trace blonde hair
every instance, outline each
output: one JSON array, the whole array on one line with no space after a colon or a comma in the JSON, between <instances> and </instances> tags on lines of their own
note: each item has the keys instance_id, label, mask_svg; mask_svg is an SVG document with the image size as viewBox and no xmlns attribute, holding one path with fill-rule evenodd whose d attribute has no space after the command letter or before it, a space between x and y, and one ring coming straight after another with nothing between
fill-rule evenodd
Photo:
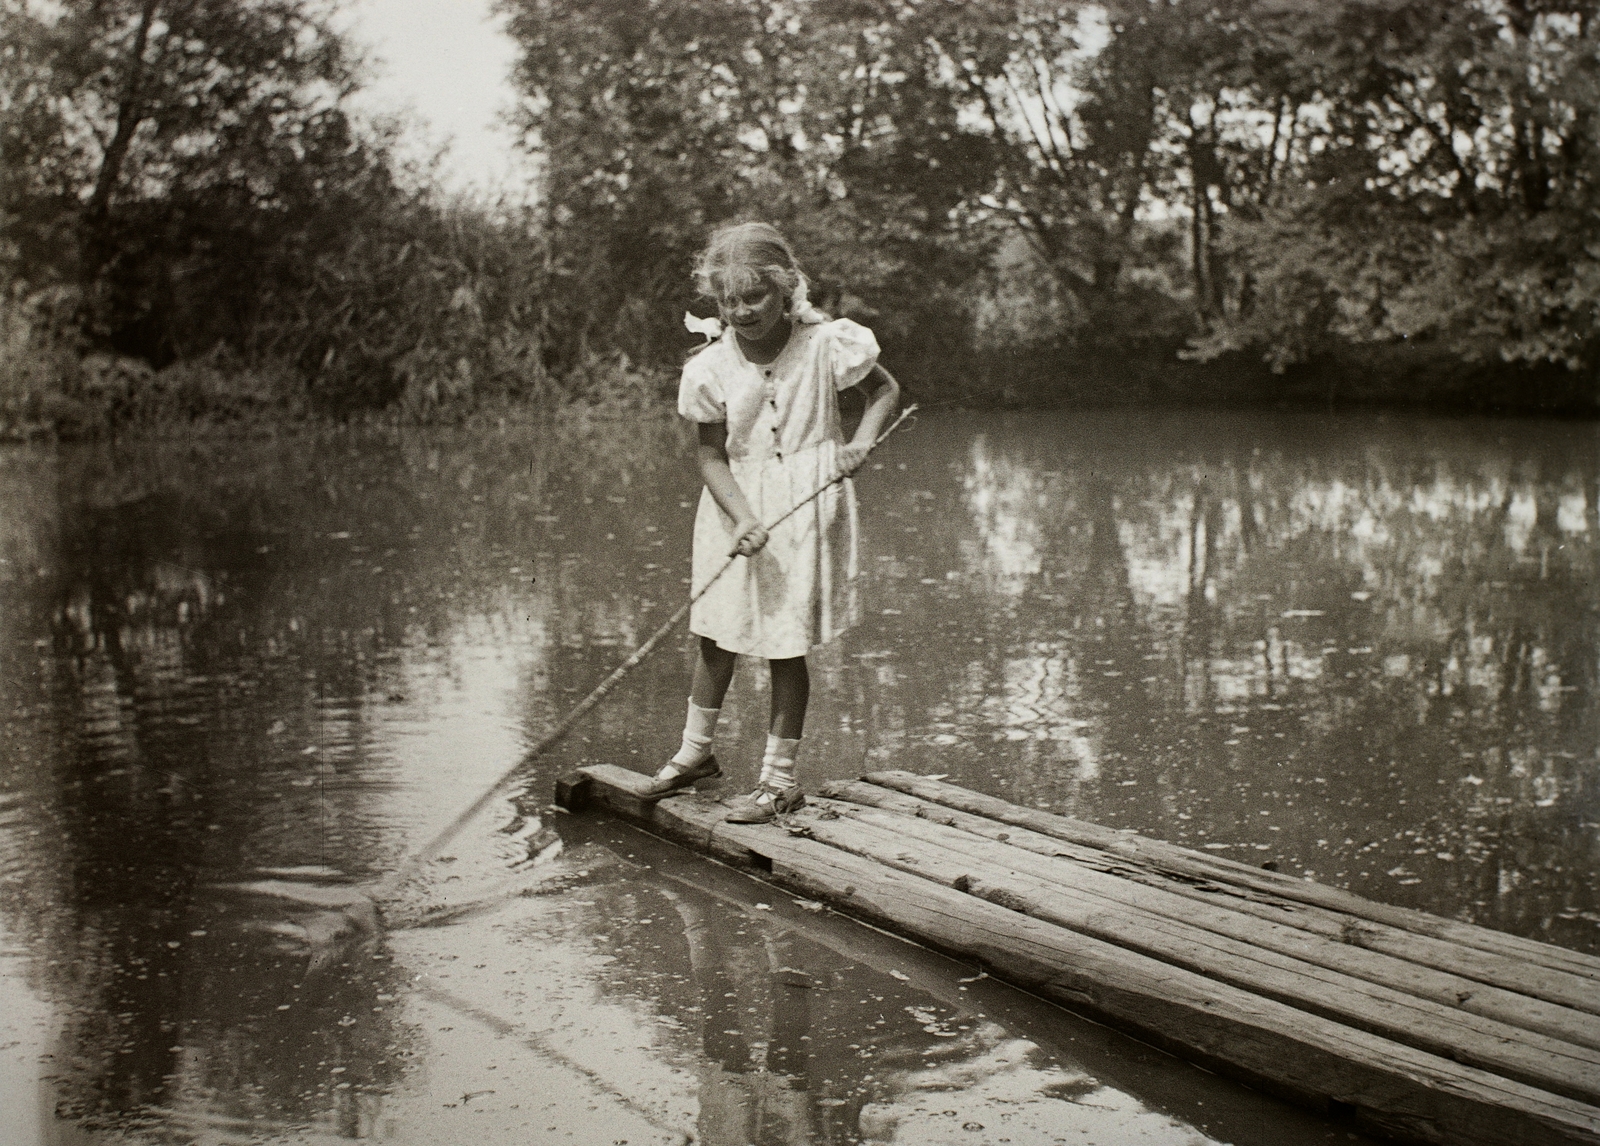
<instances>
[{"instance_id":1,"label":"blonde hair","mask_svg":"<svg viewBox=\"0 0 1600 1146\"><path fill-rule=\"evenodd\" d=\"M754 288L761 281L769 282L780 290L788 300L789 318L808 323L826 322L828 318L809 303L808 280L799 267L791 247L777 228L768 223L749 222L724 226L713 233L705 248L696 259L693 271L696 285L704 296L718 301Z\"/></svg>"}]
</instances>

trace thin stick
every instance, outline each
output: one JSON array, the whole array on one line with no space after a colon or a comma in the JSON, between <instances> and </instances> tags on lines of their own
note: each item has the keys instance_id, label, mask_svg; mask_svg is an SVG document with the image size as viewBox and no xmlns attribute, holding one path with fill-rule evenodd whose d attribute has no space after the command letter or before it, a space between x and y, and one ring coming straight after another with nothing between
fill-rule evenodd
<instances>
[{"instance_id":1,"label":"thin stick","mask_svg":"<svg viewBox=\"0 0 1600 1146\"><path fill-rule=\"evenodd\" d=\"M522 770L566 736L576 724L606 697L620 681L651 654L736 560L736 554L731 554L706 583L660 627L567 714L564 719L531 748L491 786L418 851L402 862L372 889L373 898L381 898L393 892L438 852L472 819L510 787ZM841 475L825 483L764 528L769 532L848 475ZM918 406L912 405L902 410L898 416L868 447L868 454L889 437Z\"/></svg>"}]
</instances>

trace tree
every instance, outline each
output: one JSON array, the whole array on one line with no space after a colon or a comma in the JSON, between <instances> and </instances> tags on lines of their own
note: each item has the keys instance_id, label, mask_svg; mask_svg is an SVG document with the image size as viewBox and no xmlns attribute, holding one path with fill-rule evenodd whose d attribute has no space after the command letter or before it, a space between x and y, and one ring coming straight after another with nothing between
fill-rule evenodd
<instances>
[{"instance_id":1,"label":"tree","mask_svg":"<svg viewBox=\"0 0 1600 1146\"><path fill-rule=\"evenodd\" d=\"M529 146L543 161L541 185L560 296L552 326L564 332L559 360L570 367L598 348L615 347L646 361L672 361L686 343L677 317L693 299L688 284L692 256L712 226L741 217L759 217L783 224L801 247L824 305L882 318L902 336L946 296L927 288L966 264L960 244L940 245L951 229L949 217L970 192L972 136L961 133L950 101L902 66L902 5L885 2L814 4L784 0L506 0L510 31L523 49L516 74L524 97L518 113ZM911 283L896 272L915 258L922 273Z\"/></svg>"},{"instance_id":2,"label":"tree","mask_svg":"<svg viewBox=\"0 0 1600 1146\"><path fill-rule=\"evenodd\" d=\"M1091 330L1117 324L1109 317L1128 302L1127 270L1161 261L1164 246L1141 214L1154 168L1152 148L1158 129L1159 77L1165 51L1159 25L1138 12L1124 22L1120 7L1037 0L964 4L936 0L906 7L911 28L904 41L917 45L914 65L943 91L961 133L984 141L984 148L967 147L968 154L985 159L985 183L968 194L964 209L974 221L1006 221L1016 227L1074 303L1075 325Z\"/></svg>"},{"instance_id":3,"label":"tree","mask_svg":"<svg viewBox=\"0 0 1600 1146\"><path fill-rule=\"evenodd\" d=\"M10 274L38 286L53 281L77 284L90 328L120 349L160 361L206 348L206 342L235 334L248 316L218 306L249 306L249 286L227 281L273 258L272 219L306 213L322 197L364 180L385 164L380 148L362 137L342 107L356 82L357 66L315 0L106 0L49 7L8 0L0 11L0 103L4 108L4 225L14 250ZM180 300L199 291L218 316L202 320Z\"/></svg>"},{"instance_id":4,"label":"tree","mask_svg":"<svg viewBox=\"0 0 1600 1146\"><path fill-rule=\"evenodd\" d=\"M1557 362L1576 368L1599 364L1600 194L1592 175L1597 159L1596 111L1600 108L1600 6L1581 0L1553 3L1488 0L1449 6L1414 0L1345 0L1320 5L1244 5L1236 42L1235 100L1288 120L1288 131L1271 136L1272 180L1247 213L1236 213L1223 244L1238 268L1202 354L1252 346L1281 364L1351 341L1425 343L1458 357Z\"/></svg>"}]
</instances>

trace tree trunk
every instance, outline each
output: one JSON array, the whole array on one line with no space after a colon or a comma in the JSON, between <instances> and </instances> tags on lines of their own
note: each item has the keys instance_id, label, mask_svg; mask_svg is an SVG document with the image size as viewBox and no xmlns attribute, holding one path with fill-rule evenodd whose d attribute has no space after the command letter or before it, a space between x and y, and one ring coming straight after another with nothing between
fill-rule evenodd
<instances>
[{"instance_id":1,"label":"tree trunk","mask_svg":"<svg viewBox=\"0 0 1600 1146\"><path fill-rule=\"evenodd\" d=\"M1197 317L1203 327L1209 325L1209 305L1210 291L1208 286L1205 259L1208 242L1203 217L1204 191L1200 184L1198 175L1191 164L1191 214L1190 229L1194 302Z\"/></svg>"},{"instance_id":2,"label":"tree trunk","mask_svg":"<svg viewBox=\"0 0 1600 1146\"><path fill-rule=\"evenodd\" d=\"M119 101L115 130L103 156L87 211L94 253L87 269L91 277L97 275L109 260L109 221L112 198L120 181L121 171L136 131L145 117L143 90L146 67L145 54L150 32L160 0L144 0L139 19Z\"/></svg>"},{"instance_id":3,"label":"tree trunk","mask_svg":"<svg viewBox=\"0 0 1600 1146\"><path fill-rule=\"evenodd\" d=\"M1530 116L1524 118L1519 125L1520 151L1518 170L1524 204L1530 214L1538 214L1548 206L1549 176L1542 150L1541 128Z\"/></svg>"}]
</instances>

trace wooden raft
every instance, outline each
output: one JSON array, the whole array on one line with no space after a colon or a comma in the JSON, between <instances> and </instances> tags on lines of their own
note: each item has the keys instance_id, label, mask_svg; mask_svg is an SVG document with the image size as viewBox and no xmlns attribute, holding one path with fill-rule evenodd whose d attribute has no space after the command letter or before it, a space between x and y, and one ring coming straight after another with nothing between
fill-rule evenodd
<instances>
[{"instance_id":1,"label":"wooden raft","mask_svg":"<svg viewBox=\"0 0 1600 1146\"><path fill-rule=\"evenodd\" d=\"M649 777L603 764L558 784L558 801L572 810L596 804L699 851L986 969L996 976L1198 1063L1385 1136L1411 1142L1500 1146L1600 1143L1600 959L1483 928L1366 900L1353 894L1143 837L1028 808L906 772L889 771L827 786L802 809L767 826L726 825L716 799L688 792L652 804L637 796Z\"/></svg>"}]
</instances>

